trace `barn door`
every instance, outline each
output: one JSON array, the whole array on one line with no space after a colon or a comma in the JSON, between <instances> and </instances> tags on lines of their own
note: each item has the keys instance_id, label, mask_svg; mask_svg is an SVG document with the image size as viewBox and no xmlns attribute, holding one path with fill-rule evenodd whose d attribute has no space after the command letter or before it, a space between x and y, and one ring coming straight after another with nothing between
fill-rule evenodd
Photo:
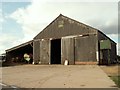
<instances>
[{"instance_id":1,"label":"barn door","mask_svg":"<svg viewBox=\"0 0 120 90\"><path fill-rule=\"evenodd\" d=\"M101 40L100 43L100 57L101 55L99 64L101 64L105 65L110 64L110 56L111 44L110 40Z\"/></svg>"},{"instance_id":2,"label":"barn door","mask_svg":"<svg viewBox=\"0 0 120 90\"><path fill-rule=\"evenodd\" d=\"M40 59L40 41L38 40L34 40L33 45L33 62L35 63L39 63Z\"/></svg>"},{"instance_id":3,"label":"barn door","mask_svg":"<svg viewBox=\"0 0 120 90\"><path fill-rule=\"evenodd\" d=\"M49 64L50 60L50 40L46 39L45 40L41 40L40 43L40 63L43 64Z\"/></svg>"},{"instance_id":4,"label":"barn door","mask_svg":"<svg viewBox=\"0 0 120 90\"><path fill-rule=\"evenodd\" d=\"M108 65L110 62L110 57L109 50L107 49L102 49L104 50L100 50L100 59L99 64L102 65Z\"/></svg>"},{"instance_id":5,"label":"barn door","mask_svg":"<svg viewBox=\"0 0 120 90\"><path fill-rule=\"evenodd\" d=\"M96 58L96 39L94 35L89 35L91 36L76 37L75 40L75 59L76 63L79 62L84 62L82 63L86 62L97 61Z\"/></svg>"},{"instance_id":6,"label":"barn door","mask_svg":"<svg viewBox=\"0 0 120 90\"><path fill-rule=\"evenodd\" d=\"M62 40L61 45L61 50L62 48L61 55L62 56L61 60L62 58L61 63L64 64L65 60L67 60L70 62L68 63L72 65L73 63L74 65L74 38L62 38L61 42Z\"/></svg>"}]
</instances>

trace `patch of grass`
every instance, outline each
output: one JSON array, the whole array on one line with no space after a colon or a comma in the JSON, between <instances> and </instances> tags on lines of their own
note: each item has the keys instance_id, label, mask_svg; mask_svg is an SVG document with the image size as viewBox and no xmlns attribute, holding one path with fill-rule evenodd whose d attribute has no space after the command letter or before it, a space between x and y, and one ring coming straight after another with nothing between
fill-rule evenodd
<instances>
[{"instance_id":1,"label":"patch of grass","mask_svg":"<svg viewBox=\"0 0 120 90\"><path fill-rule=\"evenodd\" d=\"M120 89L120 76L109 76L115 83Z\"/></svg>"}]
</instances>

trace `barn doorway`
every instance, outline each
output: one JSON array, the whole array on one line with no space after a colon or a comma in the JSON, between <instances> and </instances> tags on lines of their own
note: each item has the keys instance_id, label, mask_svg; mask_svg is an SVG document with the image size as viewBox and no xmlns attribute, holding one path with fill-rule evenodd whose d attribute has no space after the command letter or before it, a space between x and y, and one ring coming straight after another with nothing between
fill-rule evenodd
<instances>
[{"instance_id":1,"label":"barn doorway","mask_svg":"<svg viewBox=\"0 0 120 90\"><path fill-rule=\"evenodd\" d=\"M53 39L55 40L51 40L51 64L61 64L61 39Z\"/></svg>"}]
</instances>

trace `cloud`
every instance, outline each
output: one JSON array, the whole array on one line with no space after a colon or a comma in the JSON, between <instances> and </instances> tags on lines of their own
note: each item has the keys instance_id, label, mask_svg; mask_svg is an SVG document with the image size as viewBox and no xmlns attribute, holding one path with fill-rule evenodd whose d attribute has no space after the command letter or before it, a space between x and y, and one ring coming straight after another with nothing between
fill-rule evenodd
<instances>
[{"instance_id":1,"label":"cloud","mask_svg":"<svg viewBox=\"0 0 120 90\"><path fill-rule=\"evenodd\" d=\"M15 46L20 45L20 44L25 42L29 40L29 37L20 38L16 35L8 33L0 33L0 37L2 37L2 39L0 39L0 54L3 53L5 53L5 50L9 49Z\"/></svg>"},{"instance_id":2,"label":"cloud","mask_svg":"<svg viewBox=\"0 0 120 90\"><path fill-rule=\"evenodd\" d=\"M7 33L3 34L5 33L0 33L0 37L1 35L2 39L0 39L0 53L4 53L5 52L4 49L5 51L7 46L7 50L9 48L12 48L10 47L15 45L15 41L19 41L19 38L10 34Z\"/></svg>"},{"instance_id":3,"label":"cloud","mask_svg":"<svg viewBox=\"0 0 120 90\"><path fill-rule=\"evenodd\" d=\"M35 7L34 2L31 6L30 4L27 8L19 8L9 16L17 22L17 23L21 25L23 33L24 33L25 39L27 37L31 37L28 39L31 39L44 28L47 24L46 25L47 21L44 20L47 20L43 18L47 18L43 16L45 15L41 16L41 11L40 13L38 9L43 8L38 5L36 6Z\"/></svg>"},{"instance_id":4,"label":"cloud","mask_svg":"<svg viewBox=\"0 0 120 90\"><path fill-rule=\"evenodd\" d=\"M2 32L2 25L5 20L2 14L2 9L0 9L0 32Z\"/></svg>"},{"instance_id":5,"label":"cloud","mask_svg":"<svg viewBox=\"0 0 120 90\"><path fill-rule=\"evenodd\" d=\"M3 21L4 23L4 19L1 13L1 10L0 12L0 23L1 25Z\"/></svg>"},{"instance_id":6,"label":"cloud","mask_svg":"<svg viewBox=\"0 0 120 90\"><path fill-rule=\"evenodd\" d=\"M117 25L116 23L117 17L116 18L117 11L114 10L118 9L114 6L116 4L108 3L87 3L71 2L73 3L67 2L59 2L61 3L55 2L48 2L48 0L43 1L39 1L33 0L33 2L25 8L19 8L14 12L12 13L10 17L16 20L16 22L22 25L23 32L26 34L32 34L32 36L34 36L39 32L56 17L61 13L67 15L65 16L70 16L70 17L75 19L81 22L83 22L82 21L92 25L103 30L106 34L110 34L117 33L116 29ZM91 22L90 20L92 20L92 24ZM93 13L90 12L92 11ZM115 16L115 20L114 19ZM97 24L96 22L97 20Z\"/></svg>"},{"instance_id":7,"label":"cloud","mask_svg":"<svg viewBox=\"0 0 120 90\"><path fill-rule=\"evenodd\" d=\"M118 24L117 20L112 20L114 21L110 20L112 21L108 21L105 23L106 24L102 26L101 29L102 30L107 34L118 34Z\"/></svg>"},{"instance_id":8,"label":"cloud","mask_svg":"<svg viewBox=\"0 0 120 90\"><path fill-rule=\"evenodd\" d=\"M61 13L64 15L79 21L83 23L87 24L93 27L97 28L101 30L106 34L107 34L111 37L116 37L118 31L117 30L117 18L118 20L117 13L117 3L104 3L106 2L100 3L96 2L92 3L86 2L66 2L62 1L58 2L54 0L53 0L50 2L47 0L33 0L33 2L29 5L23 8L19 8L10 15L9 17L13 19L20 25L21 25L22 31L24 35L24 36L20 41L20 42L24 41L23 42L30 40L34 37L41 31L53 20Z\"/></svg>"}]
</instances>

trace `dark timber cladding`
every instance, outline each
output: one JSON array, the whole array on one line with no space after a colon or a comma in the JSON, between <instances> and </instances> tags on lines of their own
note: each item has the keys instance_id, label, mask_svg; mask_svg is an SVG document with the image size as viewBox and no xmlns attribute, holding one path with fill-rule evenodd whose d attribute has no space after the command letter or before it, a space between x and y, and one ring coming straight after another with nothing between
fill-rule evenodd
<instances>
[{"instance_id":1,"label":"dark timber cladding","mask_svg":"<svg viewBox=\"0 0 120 90\"><path fill-rule=\"evenodd\" d=\"M57 18L53 21L41 32L35 37L34 38L34 49L34 61L35 63L46 64L64 64L66 59L67 61L68 59L69 64L85 64L89 63L93 64L108 64L113 63L116 59L116 43L113 41L103 33L98 30L94 28L84 24L72 19L67 17L60 14ZM100 48L103 47L107 47L103 45L107 45L112 47L110 48ZM111 43L108 44L108 43L105 44L106 41ZM101 43L102 42L104 43Z\"/></svg>"},{"instance_id":2,"label":"dark timber cladding","mask_svg":"<svg viewBox=\"0 0 120 90\"><path fill-rule=\"evenodd\" d=\"M69 18L62 15L61 15L59 16L52 22L44 29L43 30L43 31L39 33L35 38L34 36L34 40L38 39L42 39L49 38L47 39L52 38L56 38L54 39L59 38L72 35L79 35L83 34L81 35L86 34L96 34L97 32L97 30L93 29L95 28L89 27L88 26L84 24Z\"/></svg>"},{"instance_id":3,"label":"dark timber cladding","mask_svg":"<svg viewBox=\"0 0 120 90\"><path fill-rule=\"evenodd\" d=\"M103 64L114 63L117 59L116 54L117 56L116 51L116 43L109 38L103 33L99 31L98 30L98 34L99 46L98 44L99 48L98 46L99 52L99 64ZM106 40L110 42L111 43L107 43L110 44L110 48L102 49L100 49L101 45L100 47L100 41L104 41L103 40L105 41Z\"/></svg>"},{"instance_id":4,"label":"dark timber cladding","mask_svg":"<svg viewBox=\"0 0 120 90\"><path fill-rule=\"evenodd\" d=\"M50 60L50 40L46 39L47 40L41 40L40 43L40 63L43 64L49 64Z\"/></svg>"},{"instance_id":5,"label":"dark timber cladding","mask_svg":"<svg viewBox=\"0 0 120 90\"><path fill-rule=\"evenodd\" d=\"M38 40L34 40L33 45L34 49L33 50L33 59L35 63L39 63L40 59L40 41Z\"/></svg>"},{"instance_id":6,"label":"dark timber cladding","mask_svg":"<svg viewBox=\"0 0 120 90\"><path fill-rule=\"evenodd\" d=\"M79 61L84 62L88 61L86 62L93 61L97 61L96 58L96 43L97 43L96 39L97 41L96 37L97 39L96 35L85 35L87 36L80 37L76 37L75 40L75 58L76 62Z\"/></svg>"},{"instance_id":7,"label":"dark timber cladding","mask_svg":"<svg viewBox=\"0 0 120 90\"><path fill-rule=\"evenodd\" d=\"M23 57L23 54L26 53L32 54L33 52L33 63L40 64L64 64L66 60L67 60L70 65L75 64L110 64L115 62L116 60L116 43L113 41L103 33L100 31L94 28L79 22L68 17L64 16L60 14L57 18L53 21L36 36L35 36L33 40L17 46L10 49L6 50L7 60L12 59L17 57Z\"/></svg>"},{"instance_id":8,"label":"dark timber cladding","mask_svg":"<svg viewBox=\"0 0 120 90\"><path fill-rule=\"evenodd\" d=\"M30 63L34 62L33 61L32 55L33 53L33 40L30 41L25 43L24 43L14 47L7 50L6 51L6 62L18 62L16 63L21 62L19 63L24 63L24 57L23 57L26 52L27 54L31 55L31 58Z\"/></svg>"},{"instance_id":9,"label":"dark timber cladding","mask_svg":"<svg viewBox=\"0 0 120 90\"><path fill-rule=\"evenodd\" d=\"M69 61L69 64L74 64L74 38L62 38L62 64L64 64L64 61L67 60Z\"/></svg>"}]
</instances>

